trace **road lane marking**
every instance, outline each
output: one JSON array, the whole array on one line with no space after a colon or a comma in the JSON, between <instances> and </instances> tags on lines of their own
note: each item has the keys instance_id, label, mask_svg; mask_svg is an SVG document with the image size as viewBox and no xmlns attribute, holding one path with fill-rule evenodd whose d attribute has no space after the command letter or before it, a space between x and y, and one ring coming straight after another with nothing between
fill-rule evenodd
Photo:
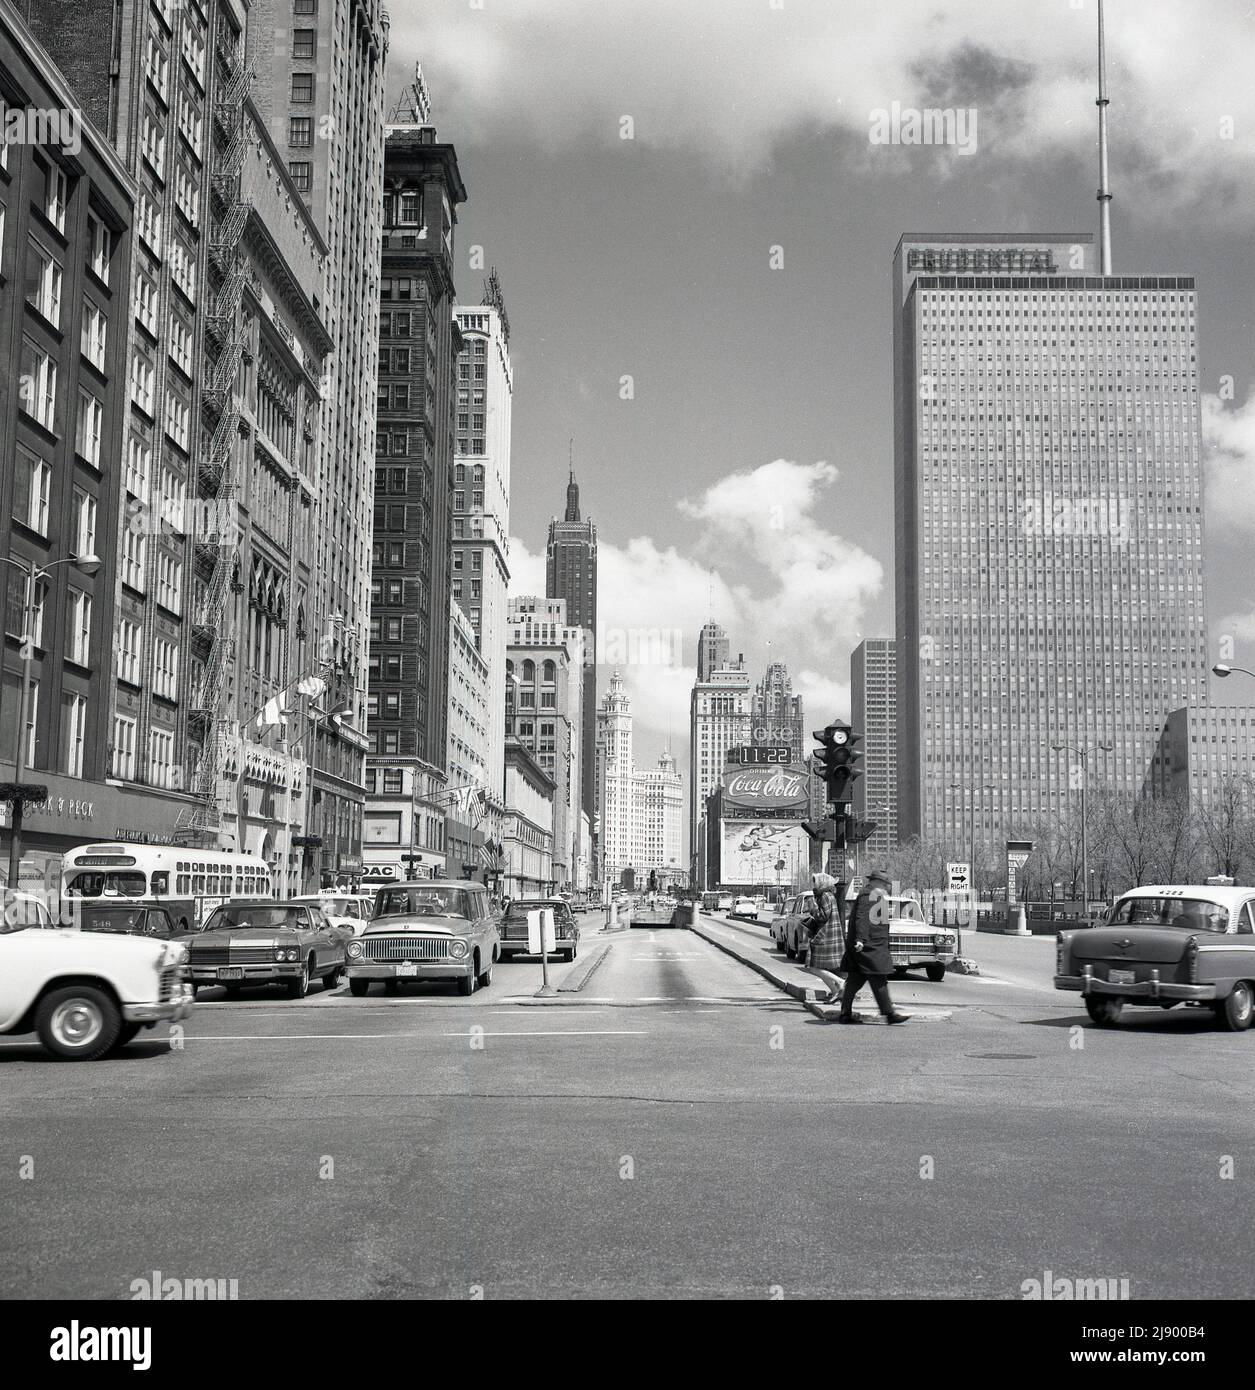
<instances>
[{"instance_id":1,"label":"road lane marking","mask_svg":"<svg viewBox=\"0 0 1255 1390\"><path fill-rule=\"evenodd\" d=\"M576 1029L572 1030L540 1030L453 1032L402 1032L383 1034L350 1034L230 1035L189 1035L184 1042L244 1041L249 1042L277 1042L319 1040L380 1040L441 1037L452 1038L465 1038L475 1036L589 1036L600 1035L613 1036L646 1035L648 1030L639 1029L633 1030ZM18 1046L5 1042L4 1046Z\"/></svg>"}]
</instances>

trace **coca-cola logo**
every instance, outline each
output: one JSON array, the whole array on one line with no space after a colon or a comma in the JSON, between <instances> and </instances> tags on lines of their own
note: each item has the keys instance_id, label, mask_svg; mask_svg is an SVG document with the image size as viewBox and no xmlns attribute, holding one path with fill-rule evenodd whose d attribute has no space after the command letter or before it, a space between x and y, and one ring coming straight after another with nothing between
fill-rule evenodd
<instances>
[{"instance_id":1,"label":"coca-cola logo","mask_svg":"<svg viewBox=\"0 0 1255 1390\"><path fill-rule=\"evenodd\" d=\"M780 802L805 799L806 792L803 775L779 769L750 771L733 774L728 781L726 789L728 796L745 800Z\"/></svg>"}]
</instances>

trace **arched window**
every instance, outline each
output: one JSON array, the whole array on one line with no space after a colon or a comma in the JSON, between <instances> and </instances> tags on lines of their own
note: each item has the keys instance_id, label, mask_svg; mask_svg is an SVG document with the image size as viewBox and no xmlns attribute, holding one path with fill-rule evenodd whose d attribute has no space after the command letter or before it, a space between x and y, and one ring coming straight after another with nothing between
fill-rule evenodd
<instances>
[{"instance_id":1,"label":"arched window","mask_svg":"<svg viewBox=\"0 0 1255 1390\"><path fill-rule=\"evenodd\" d=\"M523 673L522 678L525 683L534 683L535 679L535 663L530 659L525 659L523 663Z\"/></svg>"},{"instance_id":2,"label":"arched window","mask_svg":"<svg viewBox=\"0 0 1255 1390\"><path fill-rule=\"evenodd\" d=\"M543 681L548 684L553 684L556 680L556 667L554 661L550 660L545 660L543 667Z\"/></svg>"}]
</instances>

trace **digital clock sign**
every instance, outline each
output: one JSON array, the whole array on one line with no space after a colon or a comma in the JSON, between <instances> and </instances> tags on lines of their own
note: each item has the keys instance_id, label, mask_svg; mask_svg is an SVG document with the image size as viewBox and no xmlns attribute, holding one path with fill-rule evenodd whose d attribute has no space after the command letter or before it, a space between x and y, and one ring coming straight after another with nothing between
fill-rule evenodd
<instances>
[{"instance_id":1,"label":"digital clock sign","mask_svg":"<svg viewBox=\"0 0 1255 1390\"><path fill-rule=\"evenodd\" d=\"M786 745L754 745L730 748L727 755L728 762L743 766L786 765L791 762L791 749Z\"/></svg>"}]
</instances>

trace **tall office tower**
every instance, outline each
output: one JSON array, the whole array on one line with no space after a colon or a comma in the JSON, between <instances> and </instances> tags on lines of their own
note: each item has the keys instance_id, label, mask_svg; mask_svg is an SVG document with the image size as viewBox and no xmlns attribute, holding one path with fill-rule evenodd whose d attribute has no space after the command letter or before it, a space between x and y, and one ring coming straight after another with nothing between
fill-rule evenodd
<instances>
[{"instance_id":1,"label":"tall office tower","mask_svg":"<svg viewBox=\"0 0 1255 1390\"><path fill-rule=\"evenodd\" d=\"M1145 792L1156 797L1180 797L1190 803L1193 814L1200 810L1211 814L1217 823L1224 824L1220 812L1230 810L1237 822L1250 813L1255 799L1255 706L1195 705L1172 711L1164 723L1156 753L1147 772ZM1241 834L1240 823L1231 827L1235 838Z\"/></svg>"},{"instance_id":2,"label":"tall office tower","mask_svg":"<svg viewBox=\"0 0 1255 1390\"><path fill-rule=\"evenodd\" d=\"M24 808L20 878L58 883L59 855L76 843L113 834L141 809L124 790L105 783L110 774L111 684L118 662L113 639L122 460L128 384L127 319L135 188L104 132L85 118L81 127L47 119L77 113L81 101L11 5L0 4L1 118L7 139L0 147L4 210L0 217L0 265L6 282L0 301L7 365L0 388L0 556L5 557L3 677L0 687L0 781L14 782L20 740L24 742L22 785L46 787L47 799ZM13 814L9 801L0 801L0 881L7 867ZM157 797L138 824L156 829L174 817L170 802ZM29 697L24 727L20 727L24 658L29 658ZM71 558L97 556L101 565L80 568Z\"/></svg>"},{"instance_id":3,"label":"tall office tower","mask_svg":"<svg viewBox=\"0 0 1255 1390\"><path fill-rule=\"evenodd\" d=\"M327 684L325 709L347 709L343 719L316 722L311 737L313 831L320 835L322 876L361 867L361 839L341 830L361 823L364 799L370 603L370 556L375 459L377 366L385 130L384 107L388 22L382 0L250 0L249 59L256 71L255 99L293 183L305 201L326 251L318 304L333 346L321 386L323 420L313 459L320 562L315 566L308 626L318 646L316 668ZM447 633L442 602L436 620Z\"/></svg>"},{"instance_id":4,"label":"tall office tower","mask_svg":"<svg viewBox=\"0 0 1255 1390\"><path fill-rule=\"evenodd\" d=\"M505 733L523 745L555 783L552 864L554 879L560 887L574 887L578 860L583 724L582 711L585 629L567 624L564 600L545 600L528 596L510 600L509 613Z\"/></svg>"},{"instance_id":5,"label":"tall office tower","mask_svg":"<svg viewBox=\"0 0 1255 1390\"><path fill-rule=\"evenodd\" d=\"M450 600L449 699L447 746L446 851L446 873L451 877L472 877L485 867L485 834L482 827L481 792L487 794L487 751L492 735L488 725L488 667L476 644L475 632L456 598Z\"/></svg>"},{"instance_id":6,"label":"tall office tower","mask_svg":"<svg viewBox=\"0 0 1255 1390\"><path fill-rule=\"evenodd\" d=\"M125 338L131 376L125 429L113 633L118 677L109 690L111 774L124 787L168 790L163 823L148 833L216 842L221 832L217 758L230 711L203 707L224 694L229 643L221 617L235 564L236 491L225 464L233 424L221 425L221 392L214 393L201 359L242 334L239 248L247 215L239 193L245 148L245 104L251 86L244 62L245 7L230 0L119 0L43 0L29 7L32 23L88 112L99 122L137 186L133 266L130 282L110 286L118 304L128 304L110 331Z\"/></svg>"},{"instance_id":7,"label":"tall office tower","mask_svg":"<svg viewBox=\"0 0 1255 1390\"><path fill-rule=\"evenodd\" d=\"M703 626L699 635L697 668L699 681L708 680L712 671L727 666L730 652L730 644L727 635L721 627L712 620Z\"/></svg>"},{"instance_id":8,"label":"tall office tower","mask_svg":"<svg viewBox=\"0 0 1255 1390\"><path fill-rule=\"evenodd\" d=\"M803 762L807 755L802 698L792 692L792 683L785 663L769 663L763 678L756 687L751 702L751 744L788 746L795 761Z\"/></svg>"},{"instance_id":9,"label":"tall office tower","mask_svg":"<svg viewBox=\"0 0 1255 1390\"><path fill-rule=\"evenodd\" d=\"M718 784L725 765L728 749L751 743L751 683L742 658L710 669L705 677L699 676L691 691L690 720L689 852L691 856L698 841L697 830L704 808L704 798Z\"/></svg>"},{"instance_id":10,"label":"tall office tower","mask_svg":"<svg viewBox=\"0 0 1255 1390\"><path fill-rule=\"evenodd\" d=\"M634 761L631 707L620 672L616 670L597 714L597 759L600 815L602 830L602 871L605 879L616 884L629 868L637 877L637 887L653 870L659 886L682 878L681 843L683 784L669 750L664 751L654 768L637 768Z\"/></svg>"},{"instance_id":11,"label":"tall office tower","mask_svg":"<svg viewBox=\"0 0 1255 1390\"><path fill-rule=\"evenodd\" d=\"M1169 711L1205 700L1206 676L1202 547L1201 442L1194 279L1177 275L1097 275L1089 266L1092 237L1048 234L904 234L894 256L895 449L900 833L938 839L958 852L972 838L1022 832L1065 810L1080 772L1076 754L1054 752L1054 742L1087 749L1109 739L1115 751L1089 753L1089 782L1138 793Z\"/></svg>"},{"instance_id":12,"label":"tall office tower","mask_svg":"<svg viewBox=\"0 0 1255 1390\"><path fill-rule=\"evenodd\" d=\"M874 867L898 844L897 823L898 768L897 755L897 681L894 639L887 638L865 638L851 654L851 724L862 737L862 775L853 785L853 811L858 818L874 820L877 828L866 843L867 862Z\"/></svg>"},{"instance_id":13,"label":"tall office tower","mask_svg":"<svg viewBox=\"0 0 1255 1390\"><path fill-rule=\"evenodd\" d=\"M445 867L450 649L451 546L454 500L449 483L454 461L452 422L457 354L462 342L453 321L453 240L457 206L467 198L453 145L439 142L432 126L393 124L387 137L383 201L385 221L378 312L379 347L372 592L366 858L373 866L405 864L413 873L440 873ZM491 740L501 741L489 709L487 723Z\"/></svg>"},{"instance_id":14,"label":"tall office tower","mask_svg":"<svg viewBox=\"0 0 1255 1390\"><path fill-rule=\"evenodd\" d=\"M513 379L509 353L510 325L495 270L485 284L484 302L477 306L458 305L455 311L462 342L457 361L452 559L455 594L469 619L488 668L488 721L486 827L490 841L499 845L503 838L505 755L504 742L509 569L508 560ZM499 872L500 865L488 864L489 873Z\"/></svg>"},{"instance_id":15,"label":"tall office tower","mask_svg":"<svg viewBox=\"0 0 1255 1390\"><path fill-rule=\"evenodd\" d=\"M596 743L597 581L597 532L593 519L581 519L579 490L572 467L569 475L564 518L551 518L546 549L546 597L565 600L568 622L586 630L583 705L583 745L588 754L581 772L583 810L593 819L597 805L597 781L593 751Z\"/></svg>"}]
</instances>

